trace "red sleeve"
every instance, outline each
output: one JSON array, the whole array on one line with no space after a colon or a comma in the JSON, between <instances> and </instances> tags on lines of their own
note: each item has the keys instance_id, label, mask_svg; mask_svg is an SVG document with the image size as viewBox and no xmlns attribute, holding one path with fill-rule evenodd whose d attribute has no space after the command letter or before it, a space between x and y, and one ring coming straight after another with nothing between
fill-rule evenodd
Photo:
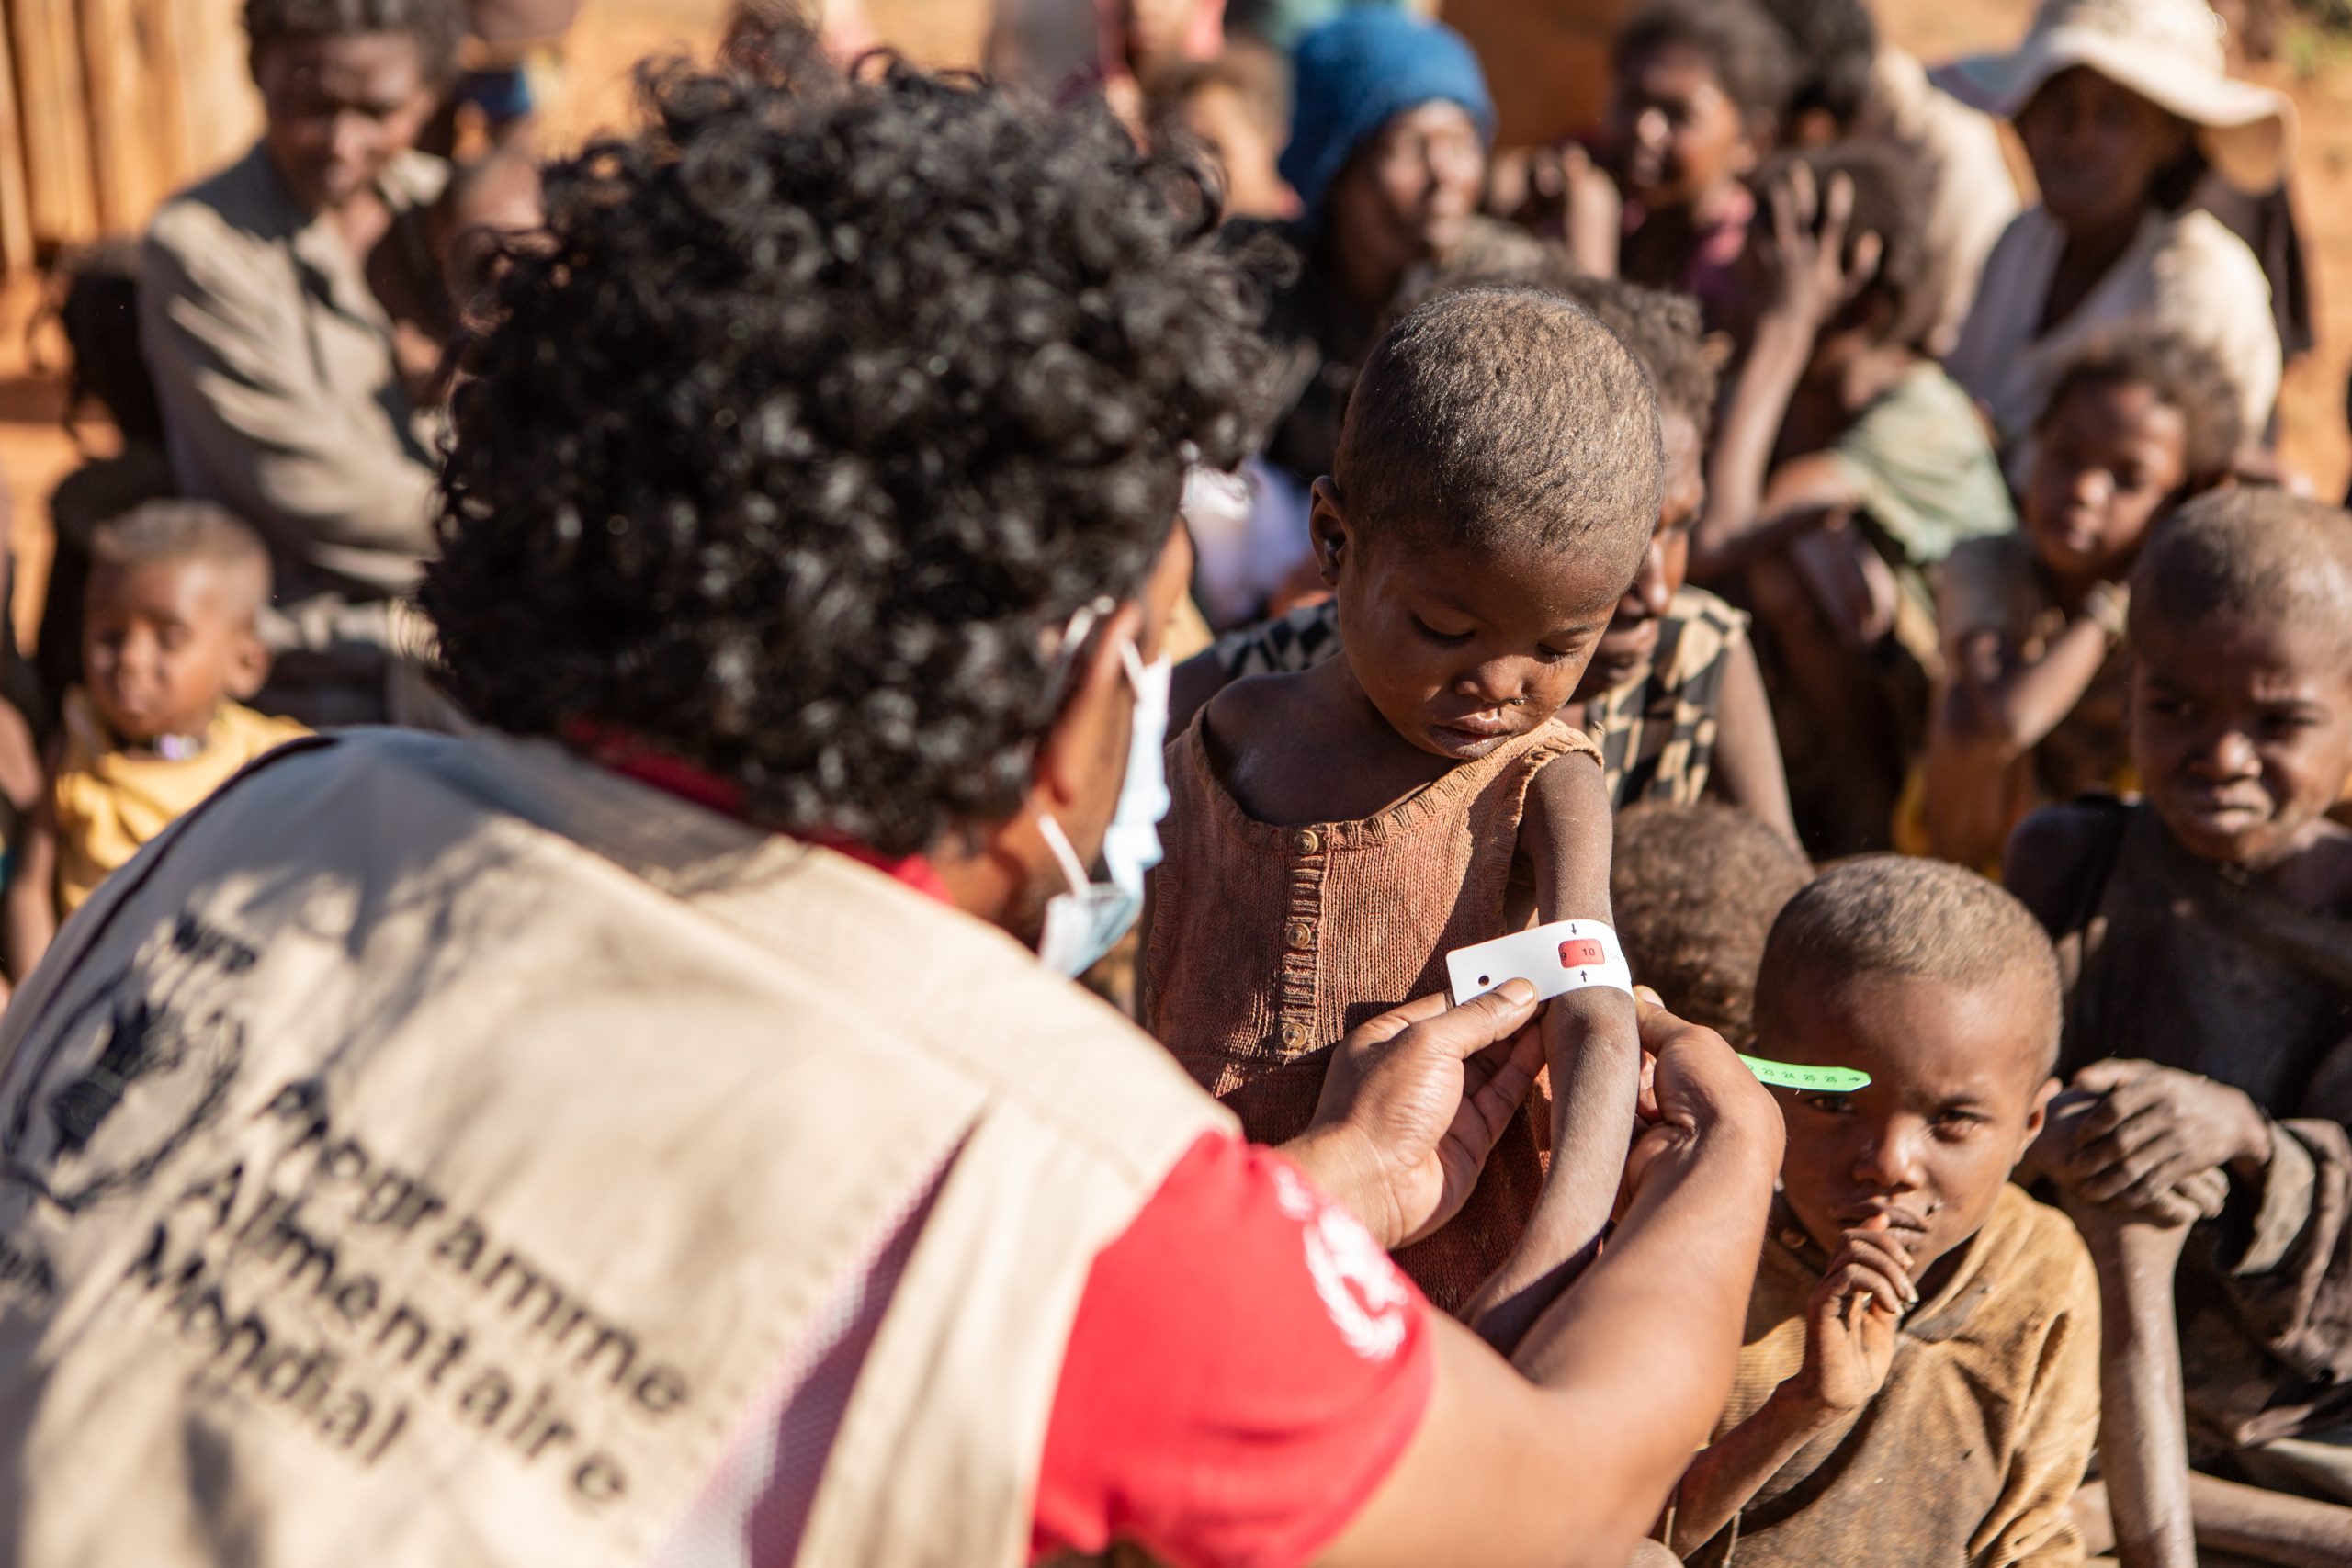
<instances>
[{"instance_id":1,"label":"red sleeve","mask_svg":"<svg viewBox=\"0 0 2352 1568\"><path fill-rule=\"evenodd\" d=\"M1351 1523L1397 1462L1426 1411L1435 1377L1426 1302L1362 1226L1278 1154L1213 1134L1192 1146L1128 1229L1097 1258L1078 1309L1045 1446L1034 1519L1033 1559L1134 1541L1173 1568L1297 1568Z\"/></svg>"}]
</instances>

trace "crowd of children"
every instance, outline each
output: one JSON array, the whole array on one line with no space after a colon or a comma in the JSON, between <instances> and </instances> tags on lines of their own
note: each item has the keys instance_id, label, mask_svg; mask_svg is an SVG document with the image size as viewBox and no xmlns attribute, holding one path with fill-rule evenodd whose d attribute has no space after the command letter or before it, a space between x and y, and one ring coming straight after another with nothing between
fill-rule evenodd
<instances>
[{"instance_id":1,"label":"crowd of children","mask_svg":"<svg viewBox=\"0 0 2352 1568\"><path fill-rule=\"evenodd\" d=\"M2281 1565L2352 1559L2352 514L2305 498L2273 454L2288 265L2239 231L2286 213L2295 116L2286 96L2228 74L2227 29L2204 0L2043 0L2015 49L1932 72L1882 40L1863 0L1645 0L1618 30L1611 90L1583 140L1490 167L1497 113L1471 44L1409 9L1102 4L1001 6L990 68L1049 99L1103 96L1136 139L1199 166L1204 212L1258 281L1271 371L1256 457L1186 491L1206 626L1174 674L1165 820L1143 938L1099 978L1260 1143L1304 1130L1343 1034L1446 984L1449 952L1543 922L1613 924L1636 982L1760 1058L1869 1075L1863 1087L1778 1088L1788 1143L1732 1400L1654 1532L1678 1559L1709 1564L2189 1562L2194 1542ZM314 721L403 715L400 703L305 704L384 622L429 548L430 432L508 247L531 243L537 183L512 135L457 175L411 145L456 70L447 4L251 0L271 133L241 165L166 209L138 272L150 388L119 374L106 403L154 456L135 484L69 491L40 666L51 695L0 710L7 974L19 982L93 888L247 761ZM1605 986L1554 998L1541 1018L1544 1074L1460 1210L1396 1254L1430 1301L1509 1348L1549 1293L1513 1260L1603 1247L1645 1082L1634 1002ZM375 117L366 156L302 139L323 94ZM103 326L77 331L85 367L123 359ZM2013 127L2033 199L2002 164L1999 120ZM271 682L279 652L315 683Z\"/></svg>"}]
</instances>

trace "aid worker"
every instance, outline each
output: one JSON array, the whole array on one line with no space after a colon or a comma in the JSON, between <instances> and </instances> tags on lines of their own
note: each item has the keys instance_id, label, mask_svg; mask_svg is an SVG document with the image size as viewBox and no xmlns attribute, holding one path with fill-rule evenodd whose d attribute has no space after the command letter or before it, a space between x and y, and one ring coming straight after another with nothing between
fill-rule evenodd
<instances>
[{"instance_id":1,"label":"aid worker","mask_svg":"<svg viewBox=\"0 0 2352 1568\"><path fill-rule=\"evenodd\" d=\"M1134 1545L1169 1564L1625 1562L1724 1400L1780 1142L1772 1103L1714 1036L1649 1010L1657 1120L1640 1134L1615 1238L1505 1359L1422 1303L1385 1251L1452 1213L1537 1059L1525 983L1453 1011L1427 998L1341 1041L1316 1126L1283 1152L1250 1147L1155 1043L1067 979L1127 928L1156 840L1168 620L1190 558L1171 524L1187 464L1238 457L1260 358L1242 288L1182 214L1183 187L1095 118L1042 119L981 88L893 68L854 85L793 71L656 80L654 130L549 172L550 233L516 256L458 408L439 561L426 583L452 691L487 727L473 739L364 730L281 750L195 811L85 907L7 1016L0 1090L0 1563L71 1565L998 1564Z\"/></svg>"}]
</instances>

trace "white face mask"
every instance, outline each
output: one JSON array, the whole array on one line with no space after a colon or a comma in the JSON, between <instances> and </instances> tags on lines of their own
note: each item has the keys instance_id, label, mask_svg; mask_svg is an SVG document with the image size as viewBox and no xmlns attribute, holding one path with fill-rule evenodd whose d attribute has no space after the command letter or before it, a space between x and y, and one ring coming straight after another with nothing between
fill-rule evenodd
<instances>
[{"instance_id":1,"label":"white face mask","mask_svg":"<svg viewBox=\"0 0 2352 1568\"><path fill-rule=\"evenodd\" d=\"M1038 949L1043 964L1074 978L1091 967L1135 925L1142 910L1145 874L1163 858L1158 826L1171 803L1165 778L1164 750L1169 716L1172 665L1166 656L1146 667L1131 642L1121 648L1125 671L1136 693L1129 758L1114 817L1104 837L1102 857L1111 881L1094 883L1058 823L1049 814L1040 815L1040 831L1059 863L1071 888L1048 899Z\"/></svg>"}]
</instances>

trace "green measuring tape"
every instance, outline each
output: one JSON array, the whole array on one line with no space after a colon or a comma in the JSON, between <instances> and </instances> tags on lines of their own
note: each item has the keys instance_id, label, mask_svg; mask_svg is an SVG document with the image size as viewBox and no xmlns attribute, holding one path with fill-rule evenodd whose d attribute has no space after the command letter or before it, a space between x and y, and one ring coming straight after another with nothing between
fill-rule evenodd
<instances>
[{"instance_id":1,"label":"green measuring tape","mask_svg":"<svg viewBox=\"0 0 2352 1568\"><path fill-rule=\"evenodd\" d=\"M1816 1092L1850 1093L1868 1086L1871 1081L1870 1076L1857 1069L1782 1063L1741 1054L1740 1059L1758 1079L1765 1084Z\"/></svg>"}]
</instances>

